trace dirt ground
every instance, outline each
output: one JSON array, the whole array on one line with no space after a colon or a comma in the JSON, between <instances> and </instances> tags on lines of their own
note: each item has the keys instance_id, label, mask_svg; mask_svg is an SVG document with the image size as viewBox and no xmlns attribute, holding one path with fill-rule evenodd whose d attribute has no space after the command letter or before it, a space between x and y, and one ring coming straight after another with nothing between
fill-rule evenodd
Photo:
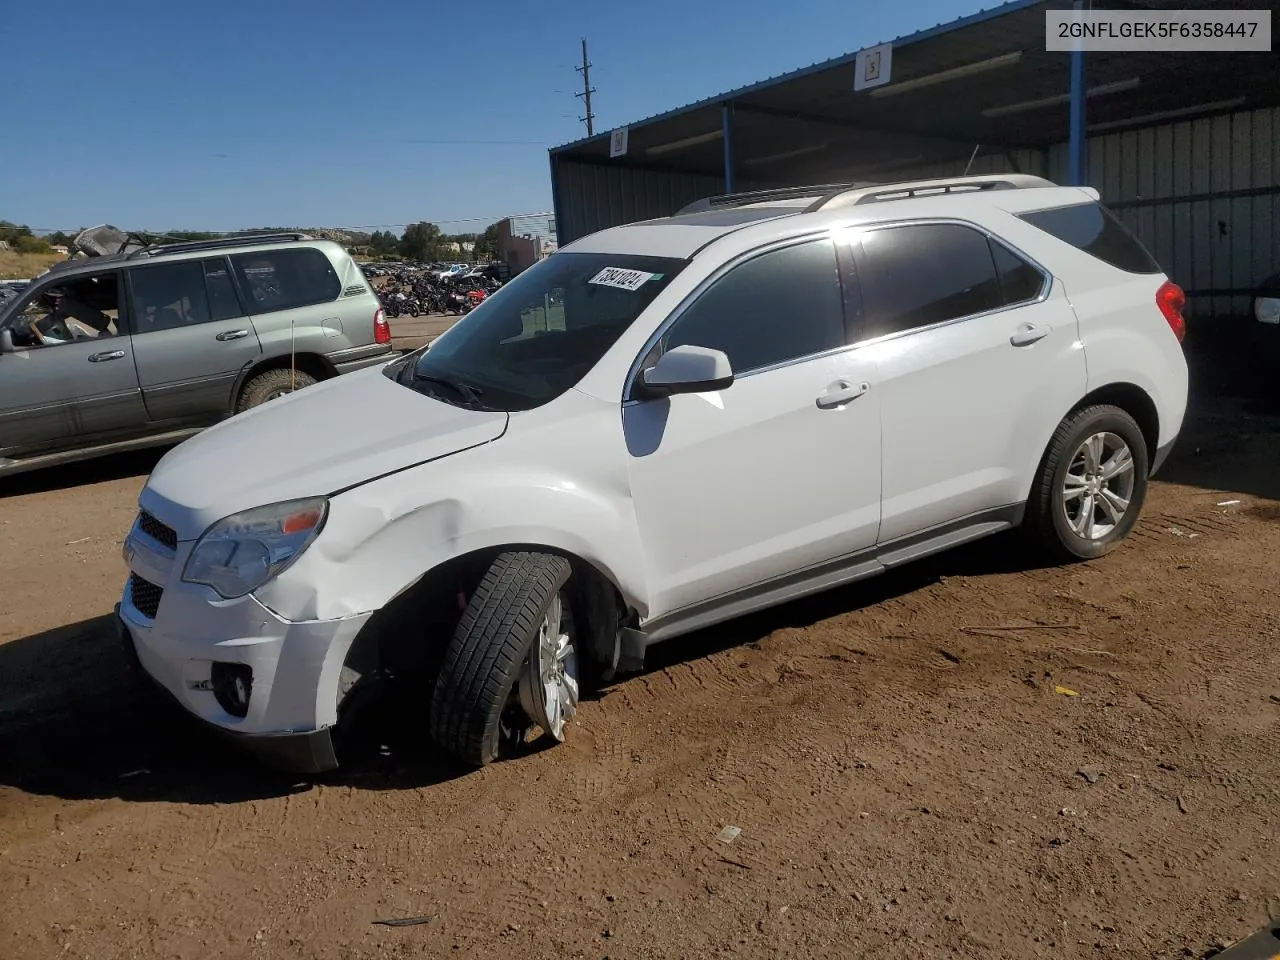
<instances>
[{"instance_id":1,"label":"dirt ground","mask_svg":"<svg viewBox=\"0 0 1280 960\"><path fill-rule=\"evenodd\" d=\"M379 756L315 784L283 779L256 766L129 682L105 619L124 579L119 549L154 453L0 481L0 550L7 560L0 617L0 958L532 957L1203 957L1259 928L1280 902L1280 419L1226 405L1196 414L1131 540L1104 560L1068 568L1039 569L1005 536L938 557L886 577L736 622L659 649L648 672L616 684L583 706L566 745L460 776L422 748L425 720L409 710ZM419 925L388 927L374 921L429 916ZM730 844L716 838L730 824L742 830Z\"/></svg>"}]
</instances>

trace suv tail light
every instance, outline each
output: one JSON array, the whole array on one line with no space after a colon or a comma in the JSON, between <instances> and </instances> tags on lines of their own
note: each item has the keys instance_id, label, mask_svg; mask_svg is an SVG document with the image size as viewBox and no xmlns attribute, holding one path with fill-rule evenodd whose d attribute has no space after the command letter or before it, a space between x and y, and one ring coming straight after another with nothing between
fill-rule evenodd
<instances>
[{"instance_id":1,"label":"suv tail light","mask_svg":"<svg viewBox=\"0 0 1280 960\"><path fill-rule=\"evenodd\" d=\"M380 307L375 311L374 318L374 335L375 343L380 344L390 344L392 340L390 328L386 320L384 309Z\"/></svg>"},{"instance_id":2,"label":"suv tail light","mask_svg":"<svg viewBox=\"0 0 1280 960\"><path fill-rule=\"evenodd\" d=\"M1184 340L1186 333L1186 322L1181 312L1186 302L1186 297L1182 288L1172 281L1167 281L1157 290L1155 298L1157 306L1180 343Z\"/></svg>"}]
</instances>

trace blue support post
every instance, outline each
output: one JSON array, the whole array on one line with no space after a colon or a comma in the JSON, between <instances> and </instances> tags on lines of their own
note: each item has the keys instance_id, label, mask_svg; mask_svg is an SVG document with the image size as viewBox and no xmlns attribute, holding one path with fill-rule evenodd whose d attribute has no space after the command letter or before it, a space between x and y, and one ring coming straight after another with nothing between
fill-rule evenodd
<instances>
[{"instance_id":1,"label":"blue support post","mask_svg":"<svg viewBox=\"0 0 1280 960\"><path fill-rule=\"evenodd\" d=\"M549 160L551 180L552 208L556 223L556 240L558 246L563 243L564 228L562 216L558 162L558 158L556 152L549 152Z\"/></svg>"},{"instance_id":2,"label":"blue support post","mask_svg":"<svg viewBox=\"0 0 1280 960\"><path fill-rule=\"evenodd\" d=\"M726 194L732 193L734 189L732 134L732 102L724 102L722 106L722 116L724 151L724 190Z\"/></svg>"},{"instance_id":3,"label":"blue support post","mask_svg":"<svg viewBox=\"0 0 1280 960\"><path fill-rule=\"evenodd\" d=\"M1070 102L1069 141L1069 167L1068 176L1070 185L1081 186L1086 185L1086 109L1085 58L1081 40L1070 54ZM1074 0L1074 11L1084 11L1084 0Z\"/></svg>"}]
</instances>

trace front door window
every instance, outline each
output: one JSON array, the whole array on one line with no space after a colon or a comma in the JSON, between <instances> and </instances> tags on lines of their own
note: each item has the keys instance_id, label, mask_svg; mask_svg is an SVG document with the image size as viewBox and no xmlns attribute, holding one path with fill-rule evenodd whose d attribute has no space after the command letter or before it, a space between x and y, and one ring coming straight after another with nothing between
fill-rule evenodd
<instances>
[{"instance_id":1,"label":"front door window","mask_svg":"<svg viewBox=\"0 0 1280 960\"><path fill-rule=\"evenodd\" d=\"M117 273L113 272L84 277L77 277L42 288L8 324L15 347L22 349L53 346L84 340L108 339L121 335Z\"/></svg>"}]
</instances>

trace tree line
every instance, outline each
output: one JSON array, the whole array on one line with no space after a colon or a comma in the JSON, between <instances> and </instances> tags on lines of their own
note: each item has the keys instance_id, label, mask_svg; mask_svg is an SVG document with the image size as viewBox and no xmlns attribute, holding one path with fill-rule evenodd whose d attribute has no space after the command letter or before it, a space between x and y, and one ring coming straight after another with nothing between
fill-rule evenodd
<instances>
[{"instance_id":1,"label":"tree line","mask_svg":"<svg viewBox=\"0 0 1280 960\"><path fill-rule=\"evenodd\" d=\"M36 236L28 226L16 224L6 220L0 220L0 240L8 243L11 248L20 253L51 253L51 245L57 243L64 243L68 241L61 239L55 239L55 235L43 237ZM62 237L66 235L56 235Z\"/></svg>"},{"instance_id":2,"label":"tree line","mask_svg":"<svg viewBox=\"0 0 1280 960\"><path fill-rule=\"evenodd\" d=\"M389 231L376 231L369 235L367 242L360 245L367 246L374 255L382 257L398 257L420 261L431 261L446 260L461 255L453 250L453 244L458 244L461 250L472 247L469 259L476 261L486 261L498 258L498 224L492 224L480 233L469 233L449 235L442 232L438 225L430 222L419 222L408 226L400 237Z\"/></svg>"},{"instance_id":3,"label":"tree line","mask_svg":"<svg viewBox=\"0 0 1280 960\"><path fill-rule=\"evenodd\" d=\"M328 237L342 243L350 250L366 250L375 256L385 258L401 258L428 262L454 259L464 255L452 247L456 243L464 252L469 244L473 249L466 255L469 260L483 262L498 258L498 227L496 222L479 233L445 234L437 224L425 221L408 225L400 236L388 230L369 233L339 228L256 227L235 232L241 234L299 232ZM76 234L59 231L38 236L27 226L0 220L0 241L7 241L12 248L20 252L49 253L53 245L69 245ZM226 234L204 231L175 230L157 234L138 231L140 235L155 241L212 240Z\"/></svg>"}]
</instances>

